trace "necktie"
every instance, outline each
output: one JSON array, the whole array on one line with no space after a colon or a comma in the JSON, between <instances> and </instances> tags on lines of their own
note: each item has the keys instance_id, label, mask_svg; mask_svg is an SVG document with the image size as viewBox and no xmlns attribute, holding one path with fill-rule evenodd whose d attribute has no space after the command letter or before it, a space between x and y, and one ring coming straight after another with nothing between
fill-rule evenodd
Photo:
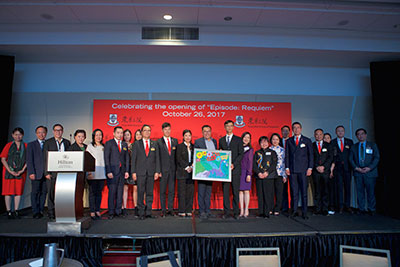
<instances>
[{"instance_id":1,"label":"necktie","mask_svg":"<svg viewBox=\"0 0 400 267\"><path fill-rule=\"evenodd\" d=\"M118 147L120 153L121 151L120 140L118 140Z\"/></svg>"},{"instance_id":2,"label":"necktie","mask_svg":"<svg viewBox=\"0 0 400 267\"><path fill-rule=\"evenodd\" d=\"M40 141L40 146L42 151L43 151L44 141Z\"/></svg>"},{"instance_id":3,"label":"necktie","mask_svg":"<svg viewBox=\"0 0 400 267\"><path fill-rule=\"evenodd\" d=\"M230 136L227 136L227 144L229 147L230 143Z\"/></svg>"},{"instance_id":4,"label":"necktie","mask_svg":"<svg viewBox=\"0 0 400 267\"><path fill-rule=\"evenodd\" d=\"M343 139L340 139L340 149L342 153L344 149L343 140Z\"/></svg>"},{"instance_id":5,"label":"necktie","mask_svg":"<svg viewBox=\"0 0 400 267\"><path fill-rule=\"evenodd\" d=\"M170 140L168 137L167 142L167 144L169 155L171 155L171 147Z\"/></svg>"},{"instance_id":6,"label":"necktie","mask_svg":"<svg viewBox=\"0 0 400 267\"><path fill-rule=\"evenodd\" d=\"M360 148L361 152L360 150L360 159L363 163L364 162L365 156L365 150L364 143L361 143Z\"/></svg>"},{"instance_id":7,"label":"necktie","mask_svg":"<svg viewBox=\"0 0 400 267\"><path fill-rule=\"evenodd\" d=\"M321 152L321 142L318 142L318 151L320 155Z\"/></svg>"},{"instance_id":8,"label":"necktie","mask_svg":"<svg viewBox=\"0 0 400 267\"><path fill-rule=\"evenodd\" d=\"M146 140L146 144L145 149L146 156L148 156L149 152L149 147L148 140Z\"/></svg>"},{"instance_id":9,"label":"necktie","mask_svg":"<svg viewBox=\"0 0 400 267\"><path fill-rule=\"evenodd\" d=\"M294 138L296 139L296 146L298 146L299 142L299 137Z\"/></svg>"}]
</instances>

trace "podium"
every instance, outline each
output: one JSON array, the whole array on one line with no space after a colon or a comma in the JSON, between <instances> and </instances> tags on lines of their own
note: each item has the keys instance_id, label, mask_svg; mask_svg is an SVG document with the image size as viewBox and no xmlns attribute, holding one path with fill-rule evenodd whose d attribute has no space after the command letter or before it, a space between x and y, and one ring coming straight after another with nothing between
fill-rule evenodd
<instances>
[{"instance_id":1,"label":"podium","mask_svg":"<svg viewBox=\"0 0 400 267\"><path fill-rule=\"evenodd\" d=\"M46 164L47 171L53 173L57 173L55 189L55 208L56 222L48 222L47 229L47 233L80 234L82 230L90 227L90 218L83 218L83 195L85 180L85 172L95 171L95 160L89 152L85 151L67 151L61 152L49 151Z\"/></svg>"}]
</instances>

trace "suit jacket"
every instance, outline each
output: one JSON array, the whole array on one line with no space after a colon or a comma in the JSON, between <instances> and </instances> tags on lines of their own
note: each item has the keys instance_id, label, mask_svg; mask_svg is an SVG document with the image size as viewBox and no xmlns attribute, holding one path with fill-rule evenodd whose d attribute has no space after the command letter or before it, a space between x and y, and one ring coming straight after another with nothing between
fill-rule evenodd
<instances>
[{"instance_id":1,"label":"suit jacket","mask_svg":"<svg viewBox=\"0 0 400 267\"><path fill-rule=\"evenodd\" d=\"M177 179L187 179L188 175L187 170L186 172L185 168L192 165L193 164L194 154L194 149L193 144L190 144L191 156L191 160L189 164L189 156L186 144L183 142L179 144L178 145L176 151L176 158L177 168L176 172L177 176Z\"/></svg>"},{"instance_id":2,"label":"suit jacket","mask_svg":"<svg viewBox=\"0 0 400 267\"><path fill-rule=\"evenodd\" d=\"M290 168L289 169L291 173L305 173L309 168L311 169L314 167L313 162L313 154L312 143L310 139L302 135L301 136L298 146L296 146L295 140L294 136L289 138L286 145L286 159L285 157L286 168Z\"/></svg>"},{"instance_id":3,"label":"suit jacket","mask_svg":"<svg viewBox=\"0 0 400 267\"><path fill-rule=\"evenodd\" d=\"M131 173L135 173L138 175L153 175L161 172L160 162L160 158L158 150L159 148L156 141L149 140L149 148L150 150L148 156L146 156L144 145L144 140L138 140L133 145L132 154Z\"/></svg>"},{"instance_id":4,"label":"suit jacket","mask_svg":"<svg viewBox=\"0 0 400 267\"><path fill-rule=\"evenodd\" d=\"M321 152L319 154L317 142L314 142L313 145L314 169L315 169L319 166L324 166L324 174L328 174L330 173L330 169L333 159L333 152L332 148L330 144L325 142L322 143Z\"/></svg>"},{"instance_id":5,"label":"suit jacket","mask_svg":"<svg viewBox=\"0 0 400 267\"><path fill-rule=\"evenodd\" d=\"M121 175L124 176L125 172L129 172L129 157L127 144L121 140L121 153L119 150L118 145L114 138L106 142L104 146L104 156L106 175L109 173L112 173L114 177L112 180L107 177L107 183L112 183L117 180L115 178Z\"/></svg>"},{"instance_id":6,"label":"suit jacket","mask_svg":"<svg viewBox=\"0 0 400 267\"><path fill-rule=\"evenodd\" d=\"M352 140L347 138L344 138L344 145L343 152L341 151L339 146L338 143L338 138L336 138L331 141L331 145L336 149L336 155L334 159L335 165L335 166L342 165L343 165L344 169L346 172L351 171L351 167L349 163L350 151L350 150L353 145L354 144Z\"/></svg>"},{"instance_id":7,"label":"suit jacket","mask_svg":"<svg viewBox=\"0 0 400 267\"><path fill-rule=\"evenodd\" d=\"M253 162L253 169L256 175L256 178L259 179L258 174L261 173L268 172L268 177L267 175L266 179L271 178L278 178L277 169L276 170L277 162L277 155L275 151L269 148L265 149L266 150L261 149L255 152ZM261 163L259 167L259 162Z\"/></svg>"},{"instance_id":8,"label":"suit jacket","mask_svg":"<svg viewBox=\"0 0 400 267\"><path fill-rule=\"evenodd\" d=\"M164 139L163 137L156 141L159 149L158 150L159 155L160 159L161 173L165 173L169 171L174 172L175 172L176 168L176 162L175 164L176 155L176 151L178 143L177 139L171 137L171 156L169 153L167 144Z\"/></svg>"},{"instance_id":9,"label":"suit jacket","mask_svg":"<svg viewBox=\"0 0 400 267\"><path fill-rule=\"evenodd\" d=\"M203 136L202 138L196 139L194 144L194 148L207 149L205 141L205 139ZM218 149L217 142L214 138L211 138L211 139L214 144L216 150Z\"/></svg>"},{"instance_id":10,"label":"suit jacket","mask_svg":"<svg viewBox=\"0 0 400 267\"><path fill-rule=\"evenodd\" d=\"M232 174L236 174L240 175L241 173L241 161L243 157L244 151L243 142L241 138L237 136L233 135L229 147L227 144L226 140L226 136L221 137L219 140L219 149L222 150L227 150L231 151L231 161L234 166L234 169L232 170Z\"/></svg>"},{"instance_id":11,"label":"suit jacket","mask_svg":"<svg viewBox=\"0 0 400 267\"><path fill-rule=\"evenodd\" d=\"M353 169L357 167L368 167L371 169L368 173L364 174L360 173L361 172L354 171L354 176L358 176L365 175L368 177L378 177L378 165L380 158L380 156L378 148L376 144L372 142L367 141L366 144L365 157L364 164L360 164L359 157L359 148L360 144L359 142L353 145L350 150L350 163Z\"/></svg>"},{"instance_id":12,"label":"suit jacket","mask_svg":"<svg viewBox=\"0 0 400 267\"><path fill-rule=\"evenodd\" d=\"M37 140L30 142L27 146L27 150L26 159L28 176L32 174L35 174L35 179L38 180L42 179L44 175L45 171L44 154L38 141L39 140Z\"/></svg>"},{"instance_id":13,"label":"suit jacket","mask_svg":"<svg viewBox=\"0 0 400 267\"><path fill-rule=\"evenodd\" d=\"M45 168L45 175L51 174L54 178L55 174L54 173L50 173L46 171L47 157L48 156L47 153L49 151L58 151L58 147L56 141L57 140L53 137L46 140L43 147L44 158ZM64 138L63 139L61 143L64 144L64 150L67 151L71 144L70 141Z\"/></svg>"}]
</instances>

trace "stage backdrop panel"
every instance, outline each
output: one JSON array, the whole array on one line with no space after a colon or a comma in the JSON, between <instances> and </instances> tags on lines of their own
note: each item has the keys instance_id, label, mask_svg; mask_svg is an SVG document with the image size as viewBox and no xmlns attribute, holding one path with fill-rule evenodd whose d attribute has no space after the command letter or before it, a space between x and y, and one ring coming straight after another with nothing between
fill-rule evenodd
<instances>
[{"instance_id":1,"label":"stage backdrop panel","mask_svg":"<svg viewBox=\"0 0 400 267\"><path fill-rule=\"evenodd\" d=\"M113 138L113 127L119 126L129 130L133 133L145 123L152 127L151 139L155 140L162 137L161 125L165 122L171 123L171 135L182 142L182 133L184 129L191 129L193 141L202 137L201 127L206 124L212 126L212 138L218 139L225 135L224 124L225 120L233 120L235 125L234 134L240 136L244 132L249 131L252 136L252 145L257 151L258 147L258 138L263 135L269 136L275 132L279 133L282 126L291 124L291 104L276 102L239 102L217 101L195 101L131 100L94 100L93 107L93 129L101 128L104 133L104 141ZM221 182L214 182L211 209L223 209ZM154 188L154 194L153 209L160 209L159 194L159 182L157 181ZM257 208L257 201L255 183L253 179L250 208ZM107 188L105 187L102 200L102 208L107 208ZM132 188L129 189L128 208L133 208L132 197ZM196 189L194 205L197 209L197 191ZM177 208L177 198L173 206Z\"/></svg>"}]
</instances>

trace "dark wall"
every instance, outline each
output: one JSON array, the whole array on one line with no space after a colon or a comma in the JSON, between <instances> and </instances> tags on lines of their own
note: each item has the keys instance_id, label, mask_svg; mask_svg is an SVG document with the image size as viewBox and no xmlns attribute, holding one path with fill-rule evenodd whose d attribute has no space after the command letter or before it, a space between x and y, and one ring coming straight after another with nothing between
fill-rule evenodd
<instances>
[{"instance_id":1,"label":"dark wall","mask_svg":"<svg viewBox=\"0 0 400 267\"><path fill-rule=\"evenodd\" d=\"M373 104L373 108L375 135L375 139L379 149L381 157L379 168L379 177L376 188L377 204L377 209L389 215L400 218L400 212L399 197L400 193L399 180L400 180L398 168L399 160L399 140L398 121L399 111L396 109L400 98L398 95L400 92L400 61L392 61L388 62L374 62L370 63L371 85Z\"/></svg>"},{"instance_id":2,"label":"dark wall","mask_svg":"<svg viewBox=\"0 0 400 267\"><path fill-rule=\"evenodd\" d=\"M10 111L11 105L11 101L13 82L15 61L13 56L0 56L0 91L1 89L0 105L1 109L0 116L2 126L0 132L0 149L2 150L8 140L9 132ZM5 212L5 205L3 200L1 198L0 205L0 213ZM0 182L0 191L2 187L2 182Z\"/></svg>"}]
</instances>

